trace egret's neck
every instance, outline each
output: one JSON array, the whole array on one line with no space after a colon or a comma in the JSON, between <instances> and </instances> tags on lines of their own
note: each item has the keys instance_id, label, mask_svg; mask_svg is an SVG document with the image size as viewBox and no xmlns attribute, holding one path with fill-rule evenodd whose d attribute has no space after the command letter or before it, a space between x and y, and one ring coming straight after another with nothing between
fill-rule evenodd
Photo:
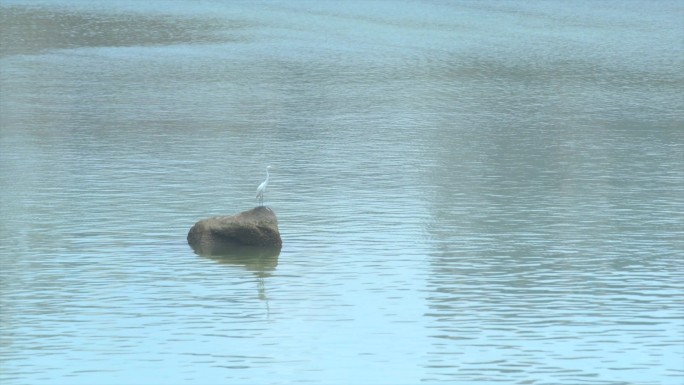
<instances>
[{"instance_id":1,"label":"egret's neck","mask_svg":"<svg viewBox=\"0 0 684 385\"><path fill-rule=\"evenodd\" d=\"M269 171L267 168L267 174L266 181L270 180L269 179L269 175L270 177L269 172Z\"/></svg>"}]
</instances>

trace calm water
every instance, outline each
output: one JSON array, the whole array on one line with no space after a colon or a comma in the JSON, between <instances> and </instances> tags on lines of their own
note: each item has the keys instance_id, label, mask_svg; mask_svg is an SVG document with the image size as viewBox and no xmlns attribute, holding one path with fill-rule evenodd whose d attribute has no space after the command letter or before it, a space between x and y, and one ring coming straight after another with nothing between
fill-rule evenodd
<instances>
[{"instance_id":1,"label":"calm water","mask_svg":"<svg viewBox=\"0 0 684 385\"><path fill-rule=\"evenodd\" d=\"M1 384L488 384L684 384L684 164L684 8L680 1L528 2L368 2L76 1L2 1L0 8L0 185L1 331L0 380ZM185 242L187 231L200 218L250 209L267 164L273 165L267 203L278 214L284 245L277 260L212 259L195 255Z\"/></svg>"}]
</instances>

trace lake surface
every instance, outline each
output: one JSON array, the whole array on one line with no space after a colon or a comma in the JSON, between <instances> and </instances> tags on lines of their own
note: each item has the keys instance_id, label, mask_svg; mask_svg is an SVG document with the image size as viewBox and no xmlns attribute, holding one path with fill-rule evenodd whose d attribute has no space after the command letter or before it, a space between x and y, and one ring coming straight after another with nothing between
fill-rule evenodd
<instances>
[{"instance_id":1,"label":"lake surface","mask_svg":"<svg viewBox=\"0 0 684 385\"><path fill-rule=\"evenodd\" d=\"M684 10L680 1L526 2L488 1L367 2L77 1L3 1L0 10L0 262L0 382L4 384L531 384L683 384L684 374ZM262 260L208 258L194 254L185 241L186 233L199 218L235 213L255 207L254 191L265 176L265 165L273 165L266 203L277 213L284 245L279 257Z\"/></svg>"}]
</instances>

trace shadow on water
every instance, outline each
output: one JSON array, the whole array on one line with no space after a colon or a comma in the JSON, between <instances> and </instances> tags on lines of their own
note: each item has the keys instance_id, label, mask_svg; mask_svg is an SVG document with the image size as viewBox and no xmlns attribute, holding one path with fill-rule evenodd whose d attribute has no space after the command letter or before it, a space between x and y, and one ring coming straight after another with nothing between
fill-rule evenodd
<instances>
[{"instance_id":1,"label":"shadow on water","mask_svg":"<svg viewBox=\"0 0 684 385\"><path fill-rule=\"evenodd\" d=\"M238 246L234 246L229 248L224 248L219 251L215 251L211 253L201 253L195 252L198 256L210 259L220 264L240 267L254 274L257 279L258 298L266 303L268 313L270 309L266 292L265 281L277 267L280 248L258 247Z\"/></svg>"},{"instance_id":2,"label":"shadow on water","mask_svg":"<svg viewBox=\"0 0 684 385\"><path fill-rule=\"evenodd\" d=\"M93 11L78 11L47 7L5 6L0 14L0 55L31 54L39 53L47 49L70 49L82 47L109 47L156 46L188 43L203 44L234 42L242 42L247 39L243 32L250 27L250 23L244 20L226 20L214 18L196 18L171 14L150 16L133 13L108 13Z\"/></svg>"}]
</instances>

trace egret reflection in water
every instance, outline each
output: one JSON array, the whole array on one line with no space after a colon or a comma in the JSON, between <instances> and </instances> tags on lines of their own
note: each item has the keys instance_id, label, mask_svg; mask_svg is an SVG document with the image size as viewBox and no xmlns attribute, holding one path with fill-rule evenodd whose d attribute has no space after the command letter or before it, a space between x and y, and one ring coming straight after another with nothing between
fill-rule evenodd
<instances>
[{"instance_id":1,"label":"egret reflection in water","mask_svg":"<svg viewBox=\"0 0 684 385\"><path fill-rule=\"evenodd\" d=\"M275 271L278 264L278 258L281 250L277 248L241 247L236 247L230 250L224 250L220 253L210 254L196 254L202 257L210 259L220 264L242 268L247 271L253 273L257 280L258 298L266 303L267 317L270 315L270 308L268 298L266 291L266 279L271 276L273 271Z\"/></svg>"}]
</instances>

